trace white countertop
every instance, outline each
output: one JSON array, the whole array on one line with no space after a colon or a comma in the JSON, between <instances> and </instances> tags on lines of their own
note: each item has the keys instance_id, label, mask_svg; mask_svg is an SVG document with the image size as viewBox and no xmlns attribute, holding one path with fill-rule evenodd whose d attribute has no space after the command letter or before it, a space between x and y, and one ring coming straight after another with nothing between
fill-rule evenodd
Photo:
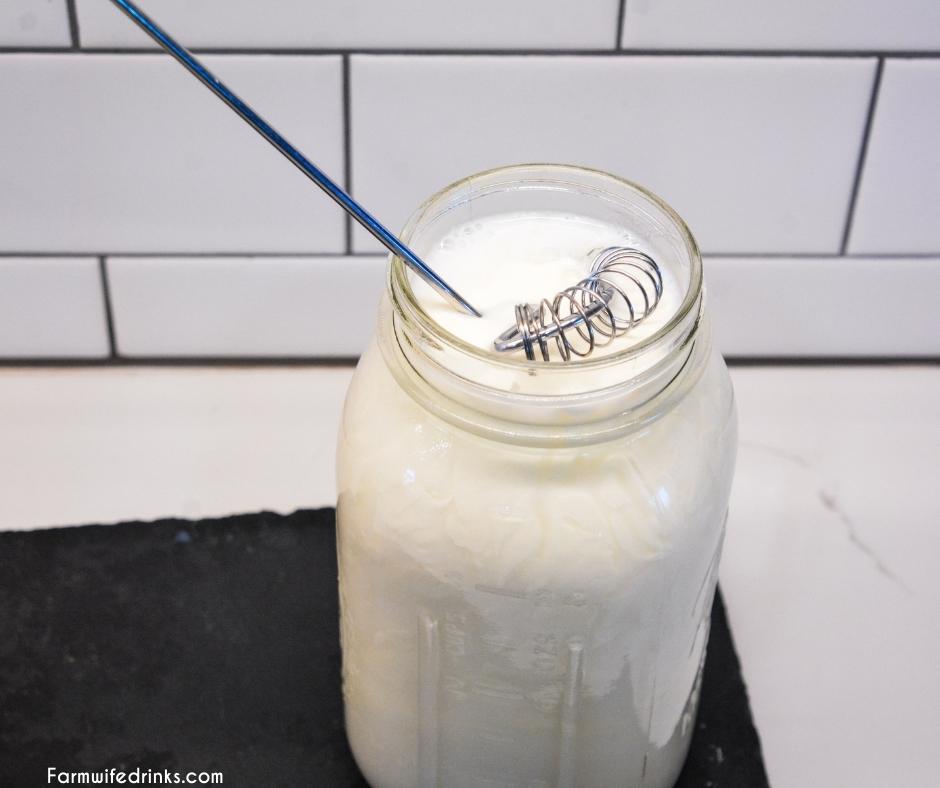
<instances>
[{"instance_id":1,"label":"white countertop","mask_svg":"<svg viewBox=\"0 0 940 788\"><path fill-rule=\"evenodd\" d=\"M734 367L742 439L720 577L773 787L927 788L937 784L934 748L940 732L940 570L940 367ZM342 399L352 369L340 367L250 368L135 368L0 369L0 530L171 516L200 517L268 509L282 512L334 504L333 446Z\"/></svg>"}]
</instances>

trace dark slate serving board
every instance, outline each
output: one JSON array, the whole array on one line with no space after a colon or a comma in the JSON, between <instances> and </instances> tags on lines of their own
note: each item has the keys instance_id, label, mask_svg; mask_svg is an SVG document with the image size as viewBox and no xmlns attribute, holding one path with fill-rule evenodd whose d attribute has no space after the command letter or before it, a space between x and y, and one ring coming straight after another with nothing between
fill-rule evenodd
<instances>
[{"instance_id":1,"label":"dark slate serving board","mask_svg":"<svg viewBox=\"0 0 940 788\"><path fill-rule=\"evenodd\" d=\"M223 771L225 786L365 786L347 747L343 727L338 634L334 510L325 509L282 516L266 513L195 522L180 520L0 533L0 787L13 788L45 785L48 766L67 771L122 769ZM702 788L761 788L768 785L738 661L720 596L716 597L697 728L679 786Z\"/></svg>"}]
</instances>

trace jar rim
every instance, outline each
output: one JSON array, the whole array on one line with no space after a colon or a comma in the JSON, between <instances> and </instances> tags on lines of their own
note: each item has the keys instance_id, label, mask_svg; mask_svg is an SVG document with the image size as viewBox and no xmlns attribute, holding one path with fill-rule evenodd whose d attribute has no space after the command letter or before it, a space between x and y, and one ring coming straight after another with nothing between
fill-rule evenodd
<instances>
[{"instance_id":1,"label":"jar rim","mask_svg":"<svg viewBox=\"0 0 940 788\"><path fill-rule=\"evenodd\" d=\"M472 188L476 180L536 171L542 173L540 178L518 178L519 182L569 184L615 201L613 193L570 179L579 176L590 176L628 190L649 201L669 219L689 254L689 284L683 299L672 316L657 331L624 349L595 357L573 358L567 362L532 360L504 354L472 344L449 331L430 317L414 293L404 258L391 254L388 278L389 289L395 309L418 324L422 330L435 339L474 359L516 370L545 372L549 368L597 370L633 360L668 340L699 306L703 283L701 255L698 245L686 223L673 208L655 193L634 182L598 169L576 165L545 163L526 163L493 168L466 176L444 187L425 200L411 215L400 236L404 244L410 244L415 233L433 207L463 190L467 193L466 202L476 196Z\"/></svg>"}]
</instances>

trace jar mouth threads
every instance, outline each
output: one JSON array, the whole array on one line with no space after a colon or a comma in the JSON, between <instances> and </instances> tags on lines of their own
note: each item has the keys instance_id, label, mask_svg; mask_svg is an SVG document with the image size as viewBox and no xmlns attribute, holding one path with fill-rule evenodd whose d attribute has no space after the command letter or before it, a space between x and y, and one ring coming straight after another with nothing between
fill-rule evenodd
<instances>
[{"instance_id":1,"label":"jar mouth threads","mask_svg":"<svg viewBox=\"0 0 940 788\"><path fill-rule=\"evenodd\" d=\"M603 172L565 165L529 164L490 170L454 183L426 201L409 220L401 239L424 258L456 227L521 213L574 218L621 229L633 246L644 248L670 271L674 298L646 335L609 352L563 363L527 360L522 354L506 354L465 340L436 320L415 292L412 279L401 259L390 257L387 292L379 322L379 344L393 373L422 405L474 431L526 435L525 441L565 442L589 424L592 436L620 434L625 423L644 419L644 407L681 378L689 378L702 363L689 363L698 344L697 359L707 358L707 332L700 332L704 306L701 260L696 242L680 217L658 197L629 182Z\"/></svg>"}]
</instances>

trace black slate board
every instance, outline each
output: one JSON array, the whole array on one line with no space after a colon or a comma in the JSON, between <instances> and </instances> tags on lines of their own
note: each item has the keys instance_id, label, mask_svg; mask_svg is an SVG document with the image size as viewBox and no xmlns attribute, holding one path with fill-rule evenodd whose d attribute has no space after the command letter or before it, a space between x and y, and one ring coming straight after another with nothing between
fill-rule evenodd
<instances>
[{"instance_id":1,"label":"black slate board","mask_svg":"<svg viewBox=\"0 0 940 788\"><path fill-rule=\"evenodd\" d=\"M282 516L266 513L195 522L178 520L0 534L0 786L15 788L45 785L48 766L67 771L122 769L223 771L225 786L318 786L342 788L366 785L352 759L343 731L333 509ZM702 788L761 788L768 784L720 594L716 599L697 728L679 786Z\"/></svg>"}]
</instances>

